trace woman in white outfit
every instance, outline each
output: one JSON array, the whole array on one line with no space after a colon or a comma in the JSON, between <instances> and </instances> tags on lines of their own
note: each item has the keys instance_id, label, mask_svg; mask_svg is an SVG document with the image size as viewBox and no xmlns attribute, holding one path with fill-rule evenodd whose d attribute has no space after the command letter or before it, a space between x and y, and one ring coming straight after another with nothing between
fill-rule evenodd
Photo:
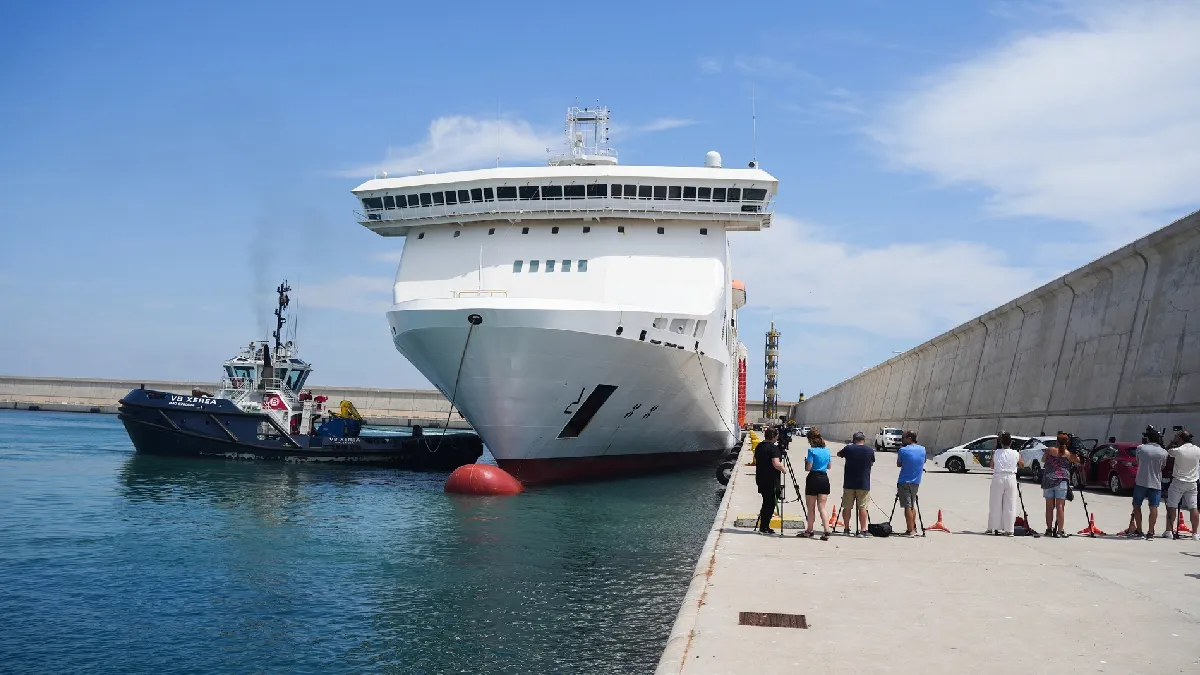
<instances>
[{"instance_id":1,"label":"woman in white outfit","mask_svg":"<svg viewBox=\"0 0 1200 675\"><path fill-rule=\"evenodd\" d=\"M1017 450L1012 448L1011 435L1007 432L1002 432L997 440L997 447L994 453L992 464L993 469L990 492L990 504L987 530L995 535L1013 536L1017 502L1017 470L1024 465Z\"/></svg>"}]
</instances>

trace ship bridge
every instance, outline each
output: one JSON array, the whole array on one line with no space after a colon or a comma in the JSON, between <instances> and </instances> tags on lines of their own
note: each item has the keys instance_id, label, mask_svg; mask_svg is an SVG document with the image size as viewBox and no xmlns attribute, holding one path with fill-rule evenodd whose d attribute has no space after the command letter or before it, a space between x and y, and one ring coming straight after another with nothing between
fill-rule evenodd
<instances>
[{"instance_id":1,"label":"ship bridge","mask_svg":"<svg viewBox=\"0 0 1200 675\"><path fill-rule=\"evenodd\" d=\"M448 224L538 221L648 220L663 224L679 221L711 223L732 231L761 229L770 226L777 180L754 164L744 169L722 168L720 154L709 151L702 167L618 166L616 151L608 146L608 109L603 107L585 108L572 107L567 112L565 153L550 158L547 167L499 168L397 177L380 176L353 189L363 209L354 213L359 223L384 236L406 236L411 229Z\"/></svg>"}]
</instances>

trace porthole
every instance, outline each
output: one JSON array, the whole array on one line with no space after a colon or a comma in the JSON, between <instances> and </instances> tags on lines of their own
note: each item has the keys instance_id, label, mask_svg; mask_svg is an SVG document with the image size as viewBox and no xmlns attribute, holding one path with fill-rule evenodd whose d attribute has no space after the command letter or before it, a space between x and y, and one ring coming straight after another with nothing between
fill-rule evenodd
<instances>
[{"instance_id":1,"label":"porthole","mask_svg":"<svg viewBox=\"0 0 1200 675\"><path fill-rule=\"evenodd\" d=\"M616 329L616 335L620 336L623 332L623 326L618 326ZM393 330L394 332L394 327Z\"/></svg>"},{"instance_id":2,"label":"porthole","mask_svg":"<svg viewBox=\"0 0 1200 675\"><path fill-rule=\"evenodd\" d=\"M426 233L422 232L420 233L419 233L417 238L419 239L423 239Z\"/></svg>"},{"instance_id":3,"label":"porthole","mask_svg":"<svg viewBox=\"0 0 1200 675\"><path fill-rule=\"evenodd\" d=\"M708 233L708 228L700 228L700 234L706 236Z\"/></svg>"},{"instance_id":4,"label":"porthole","mask_svg":"<svg viewBox=\"0 0 1200 675\"><path fill-rule=\"evenodd\" d=\"M552 229L552 234L558 234L559 232L559 227L557 226L553 226Z\"/></svg>"},{"instance_id":5,"label":"porthole","mask_svg":"<svg viewBox=\"0 0 1200 675\"><path fill-rule=\"evenodd\" d=\"M660 226L661 227L657 227L657 233L661 235L662 234L664 234L665 230L665 228Z\"/></svg>"},{"instance_id":6,"label":"porthole","mask_svg":"<svg viewBox=\"0 0 1200 675\"><path fill-rule=\"evenodd\" d=\"M529 228L527 227L523 227L521 233L524 234L528 234L529 232Z\"/></svg>"},{"instance_id":7,"label":"porthole","mask_svg":"<svg viewBox=\"0 0 1200 675\"><path fill-rule=\"evenodd\" d=\"M583 233L590 233L591 229L590 226L584 226L582 229Z\"/></svg>"},{"instance_id":8,"label":"porthole","mask_svg":"<svg viewBox=\"0 0 1200 675\"><path fill-rule=\"evenodd\" d=\"M458 231L456 230L453 235L454 238L458 238L460 235L460 231Z\"/></svg>"},{"instance_id":9,"label":"porthole","mask_svg":"<svg viewBox=\"0 0 1200 675\"><path fill-rule=\"evenodd\" d=\"M495 231L495 228L489 228L488 235L494 235Z\"/></svg>"},{"instance_id":10,"label":"porthole","mask_svg":"<svg viewBox=\"0 0 1200 675\"><path fill-rule=\"evenodd\" d=\"M619 234L620 233L625 233L625 227L623 226L618 226L617 230Z\"/></svg>"}]
</instances>

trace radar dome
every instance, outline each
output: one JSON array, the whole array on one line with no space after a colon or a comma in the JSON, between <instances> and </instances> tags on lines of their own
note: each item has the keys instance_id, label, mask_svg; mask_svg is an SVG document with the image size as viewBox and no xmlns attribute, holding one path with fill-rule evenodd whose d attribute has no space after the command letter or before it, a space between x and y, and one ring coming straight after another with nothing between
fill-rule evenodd
<instances>
[{"instance_id":1,"label":"radar dome","mask_svg":"<svg viewBox=\"0 0 1200 675\"><path fill-rule=\"evenodd\" d=\"M721 168L722 164L722 161L720 153L716 151L710 151L706 153L705 160L705 166L709 168Z\"/></svg>"}]
</instances>

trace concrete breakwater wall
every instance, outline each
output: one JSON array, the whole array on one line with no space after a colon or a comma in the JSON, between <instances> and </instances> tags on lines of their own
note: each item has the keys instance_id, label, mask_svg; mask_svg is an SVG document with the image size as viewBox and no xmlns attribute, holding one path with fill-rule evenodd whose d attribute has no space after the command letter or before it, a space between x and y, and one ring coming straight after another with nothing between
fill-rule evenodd
<instances>
[{"instance_id":1,"label":"concrete breakwater wall","mask_svg":"<svg viewBox=\"0 0 1200 675\"><path fill-rule=\"evenodd\" d=\"M1195 213L798 404L792 412L798 421L819 426L827 438L840 440L861 429L871 438L881 425L917 429L922 443L932 451L1004 429L1021 436L1068 430L1086 438L1137 441L1145 425L1200 427L1200 212Z\"/></svg>"},{"instance_id":2,"label":"concrete breakwater wall","mask_svg":"<svg viewBox=\"0 0 1200 675\"><path fill-rule=\"evenodd\" d=\"M46 410L115 413L119 399L133 389L143 385L147 388L181 394L190 394L193 388L215 393L220 385L213 382L190 382L139 380L81 379L14 376L0 376L0 408L28 409L31 405ZM444 426L450 407L448 400L437 390L385 389L311 386L314 395L326 395L335 406L341 400L351 400L367 421L374 424ZM470 428L456 410L450 421L450 428Z\"/></svg>"}]
</instances>

